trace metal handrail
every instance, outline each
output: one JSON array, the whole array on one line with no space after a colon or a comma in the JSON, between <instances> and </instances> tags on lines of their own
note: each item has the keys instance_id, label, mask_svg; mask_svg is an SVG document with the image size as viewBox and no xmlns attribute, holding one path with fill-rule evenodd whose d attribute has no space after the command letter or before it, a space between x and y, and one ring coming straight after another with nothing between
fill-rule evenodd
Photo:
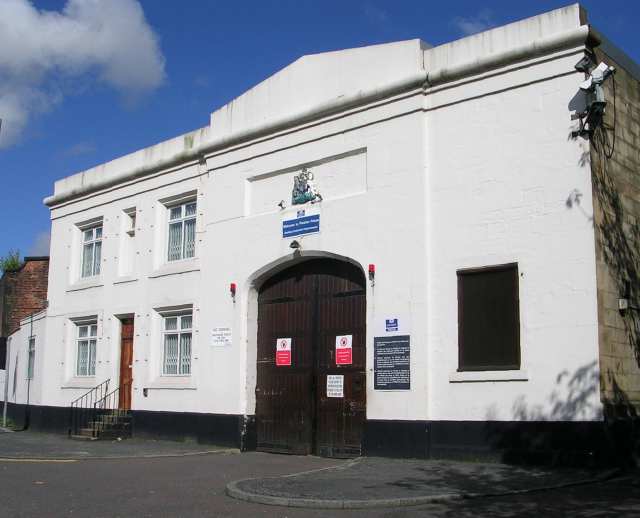
<instances>
[{"instance_id":1,"label":"metal handrail","mask_svg":"<svg viewBox=\"0 0 640 518\"><path fill-rule=\"evenodd\" d=\"M70 404L69 429L69 435L77 435L82 427L86 427L95 417L95 403L104 398L108 391L110 380L109 378L84 394L74 400Z\"/></svg>"},{"instance_id":2,"label":"metal handrail","mask_svg":"<svg viewBox=\"0 0 640 518\"><path fill-rule=\"evenodd\" d=\"M100 389L103 385L106 385L108 391L108 385L110 382L110 378L109 378L95 387L94 387L87 392L71 402L70 404L73 406L76 403L87 396L88 396L93 392Z\"/></svg>"},{"instance_id":3,"label":"metal handrail","mask_svg":"<svg viewBox=\"0 0 640 518\"><path fill-rule=\"evenodd\" d=\"M99 437L105 429L108 424L112 425L126 413L130 410L130 404L121 409L120 403L120 394L125 394L125 401L130 401L132 380L119 386L111 392L107 394L98 401L94 403L94 413L95 417L93 425L94 426L93 433L94 437ZM106 420L110 417L111 421Z\"/></svg>"}]
</instances>

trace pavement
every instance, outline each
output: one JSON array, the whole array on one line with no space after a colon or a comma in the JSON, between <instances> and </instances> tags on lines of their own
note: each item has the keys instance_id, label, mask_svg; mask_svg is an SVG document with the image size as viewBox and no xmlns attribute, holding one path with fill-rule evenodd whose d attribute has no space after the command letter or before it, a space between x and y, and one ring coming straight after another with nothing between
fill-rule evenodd
<instances>
[{"instance_id":1,"label":"pavement","mask_svg":"<svg viewBox=\"0 0 640 518\"><path fill-rule=\"evenodd\" d=\"M615 473L611 471L557 470L531 468L527 469L500 464L426 460L395 459L363 457L333 467L276 477L260 477L231 482L227 487L227 493L232 497L251 502L282 506L327 509L362 509L366 508L411 506L457 499L507 495L586 484L611 478Z\"/></svg>"},{"instance_id":2,"label":"pavement","mask_svg":"<svg viewBox=\"0 0 640 518\"><path fill-rule=\"evenodd\" d=\"M8 432L4 429L4 433L0 433L0 459L14 459L35 460L39 459L56 460L69 460L121 458L156 457L194 455L225 452L238 453L237 449L220 448L195 442L183 442L141 439L134 438L123 440L75 440L63 435L26 431L16 432Z\"/></svg>"},{"instance_id":3,"label":"pavement","mask_svg":"<svg viewBox=\"0 0 640 518\"><path fill-rule=\"evenodd\" d=\"M640 516L640 478L636 471L622 474L568 470L525 469L496 464L368 458L347 461L306 456L280 455L203 447L196 443L138 440L77 442L66 437L28 432L0 433L0 496L2 515L16 517L61 517L70 515L100 517L138 516L223 517L287 517L409 518L428 517L457 518L483 516L515 517L566 516L589 517ZM283 499L271 505L228 497L229 486L249 494ZM315 500L313 508L289 507L302 500ZM349 508L354 501L368 502L369 508Z\"/></svg>"}]
</instances>

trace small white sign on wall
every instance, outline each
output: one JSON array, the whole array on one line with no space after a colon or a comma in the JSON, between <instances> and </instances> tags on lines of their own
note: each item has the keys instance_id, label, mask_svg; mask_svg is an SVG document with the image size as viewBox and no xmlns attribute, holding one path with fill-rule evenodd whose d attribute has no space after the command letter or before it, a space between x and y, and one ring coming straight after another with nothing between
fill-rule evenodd
<instances>
[{"instance_id":1,"label":"small white sign on wall","mask_svg":"<svg viewBox=\"0 0 640 518\"><path fill-rule=\"evenodd\" d=\"M232 345L232 331L231 327L214 327L211 332L211 346L216 347L226 347Z\"/></svg>"},{"instance_id":2,"label":"small white sign on wall","mask_svg":"<svg viewBox=\"0 0 640 518\"><path fill-rule=\"evenodd\" d=\"M327 398L344 398L344 375L327 375Z\"/></svg>"},{"instance_id":3,"label":"small white sign on wall","mask_svg":"<svg viewBox=\"0 0 640 518\"><path fill-rule=\"evenodd\" d=\"M382 336L405 335L411 334L411 330L410 319L406 313L382 313L375 316L374 332L376 336Z\"/></svg>"}]
</instances>

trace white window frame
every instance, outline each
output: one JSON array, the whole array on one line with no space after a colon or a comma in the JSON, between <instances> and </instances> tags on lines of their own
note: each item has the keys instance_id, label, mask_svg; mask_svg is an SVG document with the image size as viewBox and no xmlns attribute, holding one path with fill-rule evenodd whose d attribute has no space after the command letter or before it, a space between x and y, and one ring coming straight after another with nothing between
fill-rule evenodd
<instances>
[{"instance_id":1,"label":"white window frame","mask_svg":"<svg viewBox=\"0 0 640 518\"><path fill-rule=\"evenodd\" d=\"M136 207L132 207L123 211L125 215L128 219L126 219L126 231L125 229L126 234L132 238L135 237L136 225Z\"/></svg>"},{"instance_id":2,"label":"white window frame","mask_svg":"<svg viewBox=\"0 0 640 518\"><path fill-rule=\"evenodd\" d=\"M27 374L26 378L31 381L34 377L35 361L35 353L36 337L37 336L33 335L28 337L27 362Z\"/></svg>"},{"instance_id":3,"label":"white window frame","mask_svg":"<svg viewBox=\"0 0 640 518\"><path fill-rule=\"evenodd\" d=\"M187 311L165 313L161 314L162 319L161 323L162 330L161 334L162 352L161 375L169 377L186 377L191 376L192 372L193 354L193 310ZM169 360L167 353L169 344L167 343L172 337L177 337L174 346L177 349L175 357L175 363ZM176 324L174 328L167 324L174 319ZM185 339L188 335L188 341Z\"/></svg>"},{"instance_id":4,"label":"white window frame","mask_svg":"<svg viewBox=\"0 0 640 518\"><path fill-rule=\"evenodd\" d=\"M101 272L103 234L103 223L100 222L93 225L84 227L80 227L81 236L80 253L80 279L88 279L98 277ZM89 271L85 274L85 261L87 258L85 255L85 248L91 247L91 263ZM100 258L96 261L95 255L96 249L100 250ZM92 233L87 240L87 233Z\"/></svg>"},{"instance_id":5,"label":"white window frame","mask_svg":"<svg viewBox=\"0 0 640 518\"><path fill-rule=\"evenodd\" d=\"M75 370L76 377L94 377L96 369L97 343L97 321L84 321L82 322L76 322L75 339L75 351L76 355ZM81 353L81 345L86 344L87 355L86 358L86 365L81 365L82 358Z\"/></svg>"},{"instance_id":6,"label":"white window frame","mask_svg":"<svg viewBox=\"0 0 640 518\"><path fill-rule=\"evenodd\" d=\"M167 263L174 263L178 261L187 260L195 258L196 252L197 198L191 198L166 206L167 212L167 234L165 252L165 259ZM180 245L179 254L172 253L171 238L171 227L180 224ZM190 249L187 248L188 244L186 238L187 235L185 231L186 225L192 222L193 228L193 243ZM187 209L193 206L193 212L187 215ZM179 215L174 214L179 209Z\"/></svg>"}]
</instances>

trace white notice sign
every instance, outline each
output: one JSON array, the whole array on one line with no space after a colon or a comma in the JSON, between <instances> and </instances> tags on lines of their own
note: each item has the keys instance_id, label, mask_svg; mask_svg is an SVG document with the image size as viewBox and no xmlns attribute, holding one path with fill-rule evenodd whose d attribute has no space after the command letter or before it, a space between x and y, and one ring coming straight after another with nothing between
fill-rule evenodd
<instances>
[{"instance_id":1,"label":"white notice sign","mask_svg":"<svg viewBox=\"0 0 640 518\"><path fill-rule=\"evenodd\" d=\"M340 398L344 397L344 375L327 375L327 398Z\"/></svg>"},{"instance_id":2,"label":"white notice sign","mask_svg":"<svg viewBox=\"0 0 640 518\"><path fill-rule=\"evenodd\" d=\"M232 329L229 327L214 327L211 332L211 346L216 347L224 347L232 345Z\"/></svg>"}]
</instances>

